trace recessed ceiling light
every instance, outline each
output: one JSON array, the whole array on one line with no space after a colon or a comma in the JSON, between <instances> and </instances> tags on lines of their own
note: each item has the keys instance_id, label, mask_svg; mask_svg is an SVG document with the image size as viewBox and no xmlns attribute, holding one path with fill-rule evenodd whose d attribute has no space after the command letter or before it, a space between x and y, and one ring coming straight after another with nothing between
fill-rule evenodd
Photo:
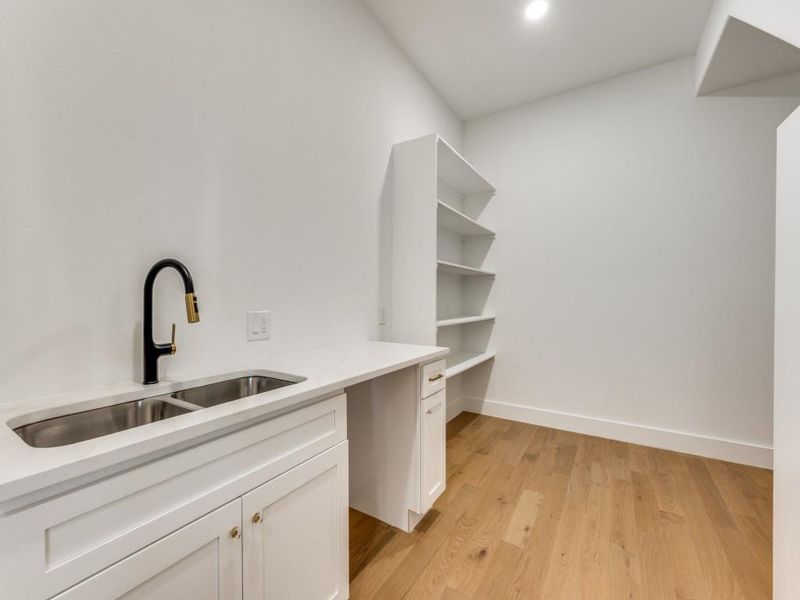
<instances>
[{"instance_id":1,"label":"recessed ceiling light","mask_svg":"<svg viewBox=\"0 0 800 600\"><path fill-rule=\"evenodd\" d=\"M534 0L525 8L525 17L529 20L536 20L540 19L548 12L549 6L548 2L544 0Z\"/></svg>"}]
</instances>

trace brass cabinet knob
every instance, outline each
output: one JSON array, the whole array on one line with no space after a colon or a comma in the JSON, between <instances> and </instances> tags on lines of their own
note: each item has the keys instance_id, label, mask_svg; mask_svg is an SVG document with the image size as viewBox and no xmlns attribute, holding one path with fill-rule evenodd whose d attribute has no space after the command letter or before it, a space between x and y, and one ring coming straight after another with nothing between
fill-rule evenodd
<instances>
[{"instance_id":1,"label":"brass cabinet knob","mask_svg":"<svg viewBox=\"0 0 800 600\"><path fill-rule=\"evenodd\" d=\"M230 532L230 537L233 539L238 539L240 536L240 531L239 527L233 527Z\"/></svg>"},{"instance_id":2,"label":"brass cabinet knob","mask_svg":"<svg viewBox=\"0 0 800 600\"><path fill-rule=\"evenodd\" d=\"M252 517L252 523L257 524L261 522L262 520L262 516L260 512L256 512Z\"/></svg>"},{"instance_id":3,"label":"brass cabinet knob","mask_svg":"<svg viewBox=\"0 0 800 600\"><path fill-rule=\"evenodd\" d=\"M430 409L427 409L426 411L426 415L432 415L433 413L434 412Z\"/></svg>"}]
</instances>

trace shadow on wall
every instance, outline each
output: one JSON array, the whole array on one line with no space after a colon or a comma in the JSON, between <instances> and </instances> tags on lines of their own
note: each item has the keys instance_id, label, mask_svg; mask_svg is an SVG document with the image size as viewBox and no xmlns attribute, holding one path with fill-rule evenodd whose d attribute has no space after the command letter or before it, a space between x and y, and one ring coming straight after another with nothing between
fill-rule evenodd
<instances>
[{"instance_id":1,"label":"shadow on wall","mask_svg":"<svg viewBox=\"0 0 800 600\"><path fill-rule=\"evenodd\" d=\"M391 341L392 305L393 216L392 175L393 160L391 154L384 173L379 203L378 244L379 259L378 264L379 300L380 306L376 308L381 314L377 315L379 323L378 340L383 341Z\"/></svg>"},{"instance_id":2,"label":"shadow on wall","mask_svg":"<svg viewBox=\"0 0 800 600\"><path fill-rule=\"evenodd\" d=\"M462 389L462 397L463 409L472 412L480 413L485 403L490 380L494 365L494 360L490 360L469 370L463 374Z\"/></svg>"},{"instance_id":3,"label":"shadow on wall","mask_svg":"<svg viewBox=\"0 0 800 600\"><path fill-rule=\"evenodd\" d=\"M706 96L712 97L724 97L755 98L759 97L770 98L780 97L785 98L796 98L800 99L800 71L789 74L763 80L711 93Z\"/></svg>"},{"instance_id":4,"label":"shadow on wall","mask_svg":"<svg viewBox=\"0 0 800 600\"><path fill-rule=\"evenodd\" d=\"M131 380L137 382L141 382L143 378L143 329L141 320L138 319L132 331L132 346L134 349L131 359L132 375Z\"/></svg>"}]
</instances>

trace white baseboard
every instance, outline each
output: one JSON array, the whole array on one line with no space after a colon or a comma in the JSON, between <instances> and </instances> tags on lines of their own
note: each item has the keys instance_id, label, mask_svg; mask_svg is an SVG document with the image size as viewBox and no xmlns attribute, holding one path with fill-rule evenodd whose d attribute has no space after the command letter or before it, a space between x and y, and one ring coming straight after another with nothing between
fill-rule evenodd
<instances>
[{"instance_id":1,"label":"white baseboard","mask_svg":"<svg viewBox=\"0 0 800 600\"><path fill-rule=\"evenodd\" d=\"M463 410L496 417L615 440L723 460L736 463L772 469L773 451L770 447L629 423L608 420L483 399L464 397L461 400ZM448 418L450 413L448 405Z\"/></svg>"}]
</instances>

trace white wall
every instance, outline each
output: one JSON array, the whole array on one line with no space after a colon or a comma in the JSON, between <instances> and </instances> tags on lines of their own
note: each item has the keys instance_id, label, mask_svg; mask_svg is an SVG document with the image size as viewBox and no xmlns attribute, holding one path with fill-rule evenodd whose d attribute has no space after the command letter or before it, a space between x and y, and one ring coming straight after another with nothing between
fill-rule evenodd
<instances>
[{"instance_id":1,"label":"white wall","mask_svg":"<svg viewBox=\"0 0 800 600\"><path fill-rule=\"evenodd\" d=\"M800 503L800 435L800 288L800 162L800 109L780 126L778 138L778 172L776 244L775 366L775 402L774 543L774 599L779 600L791 600L800 597L800 574L797 569L797 558L800 553L800 518L797 508Z\"/></svg>"},{"instance_id":2,"label":"white wall","mask_svg":"<svg viewBox=\"0 0 800 600\"><path fill-rule=\"evenodd\" d=\"M696 88L698 94L766 96L800 96L800 4L795 0L715 0L696 52ZM746 94L737 88L746 85Z\"/></svg>"},{"instance_id":3,"label":"white wall","mask_svg":"<svg viewBox=\"0 0 800 600\"><path fill-rule=\"evenodd\" d=\"M66 3L43 0L11 0L3 3L0 35L0 402L140 378L139 356L142 282L149 265L165 255L183 259L194 275L202 319L198 325L186 325L177 275L163 271L157 283L157 338L166 341L170 321L178 321L178 355L161 360L162 375L176 377L208 368L217 369L259 356L316 345L377 337L380 206L392 143L437 131L459 146L462 125L358 1L352 0L84 0ZM274 334L269 342L246 343L245 312L250 309L271 309Z\"/></svg>"},{"instance_id":4,"label":"white wall","mask_svg":"<svg viewBox=\"0 0 800 600\"><path fill-rule=\"evenodd\" d=\"M486 393L487 402L471 401L471 405L486 412L621 439L758 464L771 461L775 155L776 128L797 103L796 99L694 98L692 60L687 58L467 123L465 153L500 190L484 216L498 231L495 260L498 273L492 300L498 314L494 343L499 352ZM482 378L477 373L466 387L479 397Z\"/></svg>"},{"instance_id":5,"label":"white wall","mask_svg":"<svg viewBox=\"0 0 800 600\"><path fill-rule=\"evenodd\" d=\"M699 83L711 62L724 28L729 17L733 17L760 29L789 43L800 46L800 4L795 0L715 0L697 50L696 65L696 78Z\"/></svg>"}]
</instances>

